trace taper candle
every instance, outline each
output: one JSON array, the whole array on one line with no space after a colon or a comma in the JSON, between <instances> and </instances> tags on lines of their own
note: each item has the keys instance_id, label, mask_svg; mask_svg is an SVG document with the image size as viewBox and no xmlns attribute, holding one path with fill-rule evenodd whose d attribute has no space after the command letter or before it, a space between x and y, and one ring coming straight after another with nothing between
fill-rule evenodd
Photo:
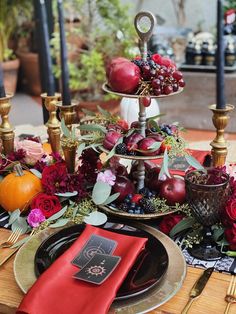
<instances>
[{"instance_id":1,"label":"taper candle","mask_svg":"<svg viewBox=\"0 0 236 314\"><path fill-rule=\"evenodd\" d=\"M64 23L63 2L62 0L58 0L57 2L58 12L59 23L60 33L60 55L61 59L62 85L62 103L64 106L71 105L71 99L69 87L69 73L67 61L67 51L65 34Z\"/></svg>"},{"instance_id":2,"label":"taper candle","mask_svg":"<svg viewBox=\"0 0 236 314\"><path fill-rule=\"evenodd\" d=\"M0 61L0 98L2 98L6 97L6 95L4 85L3 71L2 67L2 63Z\"/></svg>"},{"instance_id":3,"label":"taper candle","mask_svg":"<svg viewBox=\"0 0 236 314\"><path fill-rule=\"evenodd\" d=\"M46 91L48 96L54 96L55 92L55 83L53 74L52 69L52 61L50 51L49 37L48 28L47 18L45 5L45 1L43 0L39 0L39 25L41 29L42 35L42 39L43 57L45 61L46 69L46 80L47 78L46 87Z\"/></svg>"},{"instance_id":4,"label":"taper candle","mask_svg":"<svg viewBox=\"0 0 236 314\"><path fill-rule=\"evenodd\" d=\"M216 109L224 109L225 107L225 93L224 74L224 62L225 64L224 57L224 26L223 11L222 2L221 0L217 0L217 51L216 62L217 66L216 85Z\"/></svg>"}]
</instances>

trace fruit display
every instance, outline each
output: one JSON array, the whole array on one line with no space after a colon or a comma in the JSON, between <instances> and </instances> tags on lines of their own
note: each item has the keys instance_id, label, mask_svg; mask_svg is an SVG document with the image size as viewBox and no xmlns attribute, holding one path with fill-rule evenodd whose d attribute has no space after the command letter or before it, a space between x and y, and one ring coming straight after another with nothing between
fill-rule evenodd
<instances>
[{"instance_id":1,"label":"fruit display","mask_svg":"<svg viewBox=\"0 0 236 314\"><path fill-rule=\"evenodd\" d=\"M143 106L148 107L151 102L150 96L156 96L167 95L178 92L180 90L186 85L182 74L177 68L174 62L170 59L157 54L148 54L147 59L143 60L141 56L137 56L134 60L130 60L123 58L116 58L112 60L106 71L108 84L112 91L128 94L134 94L143 96L141 100Z\"/></svg>"}]
</instances>

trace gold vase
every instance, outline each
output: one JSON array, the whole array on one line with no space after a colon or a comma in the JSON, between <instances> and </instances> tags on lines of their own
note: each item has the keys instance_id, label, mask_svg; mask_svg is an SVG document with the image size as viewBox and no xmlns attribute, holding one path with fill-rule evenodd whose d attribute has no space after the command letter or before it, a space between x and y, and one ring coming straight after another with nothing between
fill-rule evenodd
<instances>
[{"instance_id":1,"label":"gold vase","mask_svg":"<svg viewBox=\"0 0 236 314\"><path fill-rule=\"evenodd\" d=\"M77 146L78 146L77 142L68 140L69 139L63 138L62 137L61 144L61 145L68 172L70 173L74 173L75 172L76 156Z\"/></svg>"},{"instance_id":2,"label":"gold vase","mask_svg":"<svg viewBox=\"0 0 236 314\"><path fill-rule=\"evenodd\" d=\"M0 113L2 121L1 125L0 126L0 133L3 145L3 150L5 155L6 155L14 151L14 129L10 123L9 121L9 117L8 117L11 107L10 99L11 100L13 96L13 94L7 94L6 97L0 98Z\"/></svg>"}]
</instances>

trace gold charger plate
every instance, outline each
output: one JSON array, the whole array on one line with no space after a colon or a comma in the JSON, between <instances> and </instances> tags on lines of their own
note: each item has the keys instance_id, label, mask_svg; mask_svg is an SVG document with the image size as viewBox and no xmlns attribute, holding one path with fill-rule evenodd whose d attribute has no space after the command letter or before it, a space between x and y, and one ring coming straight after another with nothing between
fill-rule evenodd
<instances>
[{"instance_id":1,"label":"gold charger plate","mask_svg":"<svg viewBox=\"0 0 236 314\"><path fill-rule=\"evenodd\" d=\"M132 94L128 94L116 92L112 90L107 83L105 83L102 86L102 88L105 92L113 94L118 96L130 98L138 98L142 97L142 95ZM153 95L150 95L151 98L164 98L172 96L174 96L181 93L183 90L183 88L181 88L176 92L174 92L168 95L161 95L157 96Z\"/></svg>"},{"instance_id":2,"label":"gold charger plate","mask_svg":"<svg viewBox=\"0 0 236 314\"><path fill-rule=\"evenodd\" d=\"M140 214L138 214L129 213L119 210L112 209L112 207L101 205L98 206L98 207L107 214L121 218L139 220L139 221L144 220L152 220L156 218L156 219L163 216L174 213L178 211L178 209L174 209L170 211L161 213Z\"/></svg>"},{"instance_id":3,"label":"gold charger plate","mask_svg":"<svg viewBox=\"0 0 236 314\"><path fill-rule=\"evenodd\" d=\"M113 303L108 313L112 314L116 313L129 314L146 313L154 309L168 301L171 298L178 292L182 285L186 275L186 262L178 246L167 236L155 229L146 225L137 222L130 225L143 230L151 234L159 240L164 246L167 252L169 260L168 268L165 275L159 285L155 286L148 291L138 296L126 300L113 302ZM22 247L17 254L14 261L14 273L16 281L21 290L25 293L27 292L37 279L34 272L34 260L35 254L40 244L50 235L58 231L60 229L50 229L48 228L34 236L26 243Z\"/></svg>"}]
</instances>

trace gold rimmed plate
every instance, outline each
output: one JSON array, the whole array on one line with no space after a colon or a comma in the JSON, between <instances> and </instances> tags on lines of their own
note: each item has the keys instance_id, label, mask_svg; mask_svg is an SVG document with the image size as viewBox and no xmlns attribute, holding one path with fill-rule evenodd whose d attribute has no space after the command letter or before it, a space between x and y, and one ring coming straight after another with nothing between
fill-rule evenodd
<instances>
[{"instance_id":1,"label":"gold rimmed plate","mask_svg":"<svg viewBox=\"0 0 236 314\"><path fill-rule=\"evenodd\" d=\"M168 255L168 266L165 274L161 281L151 289L141 294L128 299L114 301L110 309L109 313L118 313L127 314L146 313L149 311L154 309L163 304L176 294L181 287L186 274L186 264L183 256L177 245L168 237L159 231L146 225L135 222L126 225L117 221L114 225L115 230L127 228L129 230L136 228L145 232L160 241ZM25 294L37 279L35 274L34 267L35 254L41 243L58 230L48 228L33 237L26 243L22 247L17 254L14 263L14 272L17 283Z\"/></svg>"},{"instance_id":2,"label":"gold rimmed plate","mask_svg":"<svg viewBox=\"0 0 236 314\"><path fill-rule=\"evenodd\" d=\"M110 215L121 218L126 219L136 220L140 221L145 220L150 220L157 219L166 215L174 213L178 211L178 209L175 209L163 212L159 212L147 214L142 214L128 213L110 206L106 205L107 206L101 205L99 205L99 208L104 212L109 215Z\"/></svg>"},{"instance_id":3,"label":"gold rimmed plate","mask_svg":"<svg viewBox=\"0 0 236 314\"><path fill-rule=\"evenodd\" d=\"M121 93L113 91L107 83L107 82L103 84L102 88L105 92L113 94L121 97L134 98L139 98L143 96L141 95L133 94L129 94ZM168 95L161 95L157 96L153 95L150 95L151 98L164 98L177 95L181 93L183 90L183 88L181 88L176 92L174 92Z\"/></svg>"}]
</instances>

